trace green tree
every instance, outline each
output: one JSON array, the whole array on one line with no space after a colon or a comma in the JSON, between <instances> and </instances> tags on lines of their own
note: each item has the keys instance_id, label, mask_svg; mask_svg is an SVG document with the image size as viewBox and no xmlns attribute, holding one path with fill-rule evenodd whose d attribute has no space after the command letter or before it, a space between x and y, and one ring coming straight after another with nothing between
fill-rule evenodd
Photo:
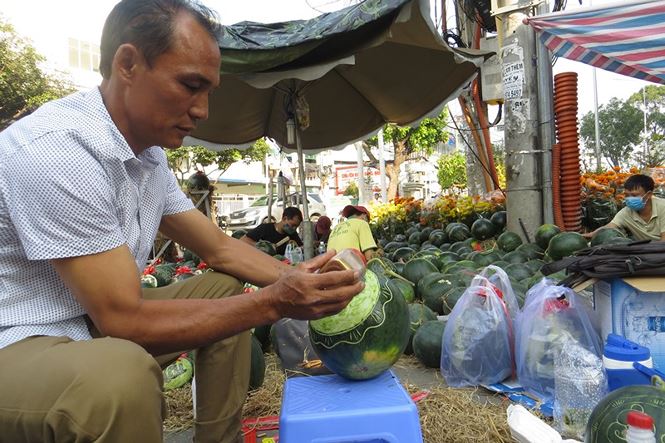
<instances>
[{"instance_id":1,"label":"green tree","mask_svg":"<svg viewBox=\"0 0 665 443\"><path fill-rule=\"evenodd\" d=\"M664 164L665 158L665 86L649 85L629 97L627 101L632 105L643 112L642 119L646 114L646 132L642 134L642 141L647 144L648 155L641 166L651 167ZM641 124L644 126L644 119Z\"/></svg>"},{"instance_id":2,"label":"green tree","mask_svg":"<svg viewBox=\"0 0 665 443\"><path fill-rule=\"evenodd\" d=\"M33 111L43 103L66 95L74 91L73 84L60 75L46 73L39 67L46 59L37 52L31 44L17 33L11 24L7 23L0 16L0 130L4 129L14 121Z\"/></svg>"},{"instance_id":3,"label":"green tree","mask_svg":"<svg viewBox=\"0 0 665 443\"><path fill-rule=\"evenodd\" d=\"M426 156L431 155L437 143L445 143L448 139L448 133L446 129L448 118L447 110L444 108L438 116L421 120L417 126L399 126L392 124L384 125L384 138L387 142L391 142L394 148L394 160L386 165L386 174L390 181L387 194L388 200L396 198L400 167L412 153L420 153ZM376 136L364 142L365 151L369 156L372 162L376 164L376 159L371 154L369 146L377 146L378 141Z\"/></svg>"},{"instance_id":4,"label":"green tree","mask_svg":"<svg viewBox=\"0 0 665 443\"><path fill-rule=\"evenodd\" d=\"M628 102L613 98L609 102L598 109L600 132L600 150L602 154L611 165L622 167L628 166L632 157L633 150L640 142L640 136L643 126L642 121L643 115L640 110ZM587 147L595 147L595 119L593 111L583 115L580 133Z\"/></svg>"},{"instance_id":5,"label":"green tree","mask_svg":"<svg viewBox=\"0 0 665 443\"><path fill-rule=\"evenodd\" d=\"M437 175L440 186L444 189L450 189L454 187L464 189L467 187L466 158L462 152L457 151L453 153L441 156L438 162L438 170Z\"/></svg>"},{"instance_id":6,"label":"green tree","mask_svg":"<svg viewBox=\"0 0 665 443\"><path fill-rule=\"evenodd\" d=\"M265 139L259 139L247 149L242 150L235 148L228 148L218 151L213 151L201 146L183 146L179 148L171 150L166 150L167 157L170 169L177 175L181 183L184 181L184 175L193 167L202 171L205 166L216 165L216 171L225 172L233 163L243 160L247 162L264 160L271 150Z\"/></svg>"}]
</instances>

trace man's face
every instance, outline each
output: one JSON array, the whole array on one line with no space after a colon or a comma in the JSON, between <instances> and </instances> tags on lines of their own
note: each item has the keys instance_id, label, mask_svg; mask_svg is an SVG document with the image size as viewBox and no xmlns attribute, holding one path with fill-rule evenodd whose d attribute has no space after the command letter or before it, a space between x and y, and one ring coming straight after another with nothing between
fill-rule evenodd
<instances>
[{"instance_id":1,"label":"man's face","mask_svg":"<svg viewBox=\"0 0 665 443\"><path fill-rule=\"evenodd\" d=\"M195 19L188 14L182 13L175 20L175 27L172 46L169 50L154 59L151 67L142 57L125 96L125 108L128 120L130 144L134 147L145 148L152 146L161 146L167 148L176 148L182 145L183 138L191 133L198 121L208 119L208 101L210 92L219 85L220 52L217 43Z\"/></svg>"},{"instance_id":2,"label":"man's face","mask_svg":"<svg viewBox=\"0 0 665 443\"><path fill-rule=\"evenodd\" d=\"M289 225L291 227L295 230L299 227L302 221L298 216L291 218L284 218L284 223L285 225Z\"/></svg>"},{"instance_id":3,"label":"man's face","mask_svg":"<svg viewBox=\"0 0 665 443\"><path fill-rule=\"evenodd\" d=\"M646 200L645 196L651 195L650 194L650 193L645 191L642 187L638 187L634 189L626 189L625 188L624 193L626 197L640 197L644 200Z\"/></svg>"}]
</instances>

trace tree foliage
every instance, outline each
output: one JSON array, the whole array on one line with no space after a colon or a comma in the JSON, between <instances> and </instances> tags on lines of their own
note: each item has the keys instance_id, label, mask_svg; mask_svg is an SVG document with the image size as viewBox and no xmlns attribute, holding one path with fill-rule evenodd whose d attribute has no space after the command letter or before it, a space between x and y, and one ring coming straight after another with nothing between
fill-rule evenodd
<instances>
[{"instance_id":1,"label":"tree foliage","mask_svg":"<svg viewBox=\"0 0 665 443\"><path fill-rule=\"evenodd\" d=\"M613 97L609 102L598 109L600 132L600 152L612 166L624 167L629 166L630 162L634 157L632 153L641 140L643 114L640 110L627 101L623 101ZM595 117L592 111L582 117L580 133L587 147L595 147Z\"/></svg>"},{"instance_id":2,"label":"tree foliage","mask_svg":"<svg viewBox=\"0 0 665 443\"><path fill-rule=\"evenodd\" d=\"M401 126L390 124L384 126L384 139L392 144L394 148L394 159L392 163L386 165L386 174L390 181L388 189L388 199L396 198L399 176L400 166L407 160L409 155L419 152L426 156L431 155L438 143L445 143L448 139L446 128L448 117L447 111L445 107L439 115L421 120L418 125L410 126ZM376 136L364 142L370 146L376 146L378 141Z\"/></svg>"},{"instance_id":3,"label":"tree foliage","mask_svg":"<svg viewBox=\"0 0 665 443\"><path fill-rule=\"evenodd\" d=\"M437 175L440 186L444 189L458 188L463 189L467 187L466 159L462 152L457 151L453 153L441 156L438 162L438 170Z\"/></svg>"},{"instance_id":4,"label":"tree foliage","mask_svg":"<svg viewBox=\"0 0 665 443\"><path fill-rule=\"evenodd\" d=\"M193 168L200 170L208 166L215 165L217 171L225 172L233 163L243 160L247 162L264 160L269 153L271 149L265 139L260 139L244 151L236 148L227 148L220 151L213 151L201 146L184 146L174 149L166 151L169 167L183 182L184 174Z\"/></svg>"},{"instance_id":5,"label":"tree foliage","mask_svg":"<svg viewBox=\"0 0 665 443\"><path fill-rule=\"evenodd\" d=\"M646 114L646 133L643 134L643 142L648 146L648 155L644 162L641 166L651 167L661 165L665 162L665 86L650 85L628 97L630 98L626 101Z\"/></svg>"},{"instance_id":6,"label":"tree foliage","mask_svg":"<svg viewBox=\"0 0 665 443\"><path fill-rule=\"evenodd\" d=\"M11 24L4 22L0 16L0 130L4 129L15 120L30 113L45 102L62 97L74 91L73 84L58 74L46 74L41 67L45 58L37 52L31 44L17 33Z\"/></svg>"}]
</instances>

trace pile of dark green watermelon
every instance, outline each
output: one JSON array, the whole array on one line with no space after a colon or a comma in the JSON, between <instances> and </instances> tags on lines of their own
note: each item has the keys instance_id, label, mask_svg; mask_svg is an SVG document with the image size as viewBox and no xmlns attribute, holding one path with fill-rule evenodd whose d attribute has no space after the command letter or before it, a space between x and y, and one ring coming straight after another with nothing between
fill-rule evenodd
<instances>
[{"instance_id":1,"label":"pile of dark green watermelon","mask_svg":"<svg viewBox=\"0 0 665 443\"><path fill-rule=\"evenodd\" d=\"M166 286L192 277L201 274L210 270L205 263L196 254L184 248L183 255L175 262L170 262L158 260L153 264L145 267L141 280L141 286L144 288L154 288ZM259 388L263 384L266 366L264 352L269 343L268 332L270 327L259 327L254 330L252 337L250 380L250 390ZM255 289L250 285L245 285L245 292Z\"/></svg>"},{"instance_id":2,"label":"pile of dark green watermelon","mask_svg":"<svg viewBox=\"0 0 665 443\"><path fill-rule=\"evenodd\" d=\"M441 338L445 322L437 321L437 316L449 314L476 274L490 264L503 269L509 277L518 302L522 307L527 290L542 279L541 267L547 262L560 259L588 246L587 240L577 232L563 232L555 225L547 224L540 226L535 233L535 242L525 243L517 233L506 230L506 211L498 211L489 218L478 218L469 225L458 222L450 223L442 229L435 229L412 222L404 232L391 238L377 238L378 243L384 255L369 261L368 268L378 275L380 280L390 280L392 286L398 289L409 304L411 337L405 352L414 354L425 366L439 367ZM592 240L591 245L611 243L630 242L619 230L608 229L599 232ZM563 279L566 275L562 272L547 277L557 280Z\"/></svg>"}]
</instances>

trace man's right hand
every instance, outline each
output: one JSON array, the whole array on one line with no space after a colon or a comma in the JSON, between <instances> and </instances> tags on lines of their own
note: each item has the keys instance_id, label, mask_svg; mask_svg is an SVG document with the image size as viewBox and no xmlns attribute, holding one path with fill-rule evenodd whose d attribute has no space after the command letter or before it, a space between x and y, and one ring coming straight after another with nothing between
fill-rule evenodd
<instances>
[{"instance_id":1,"label":"man's right hand","mask_svg":"<svg viewBox=\"0 0 665 443\"><path fill-rule=\"evenodd\" d=\"M349 270L320 273L315 273L335 255L335 251L331 250L299 265L283 274L276 283L264 289L269 295L270 303L280 317L284 317L303 320L316 319L336 314L340 311L363 289L364 285L358 272Z\"/></svg>"}]
</instances>

